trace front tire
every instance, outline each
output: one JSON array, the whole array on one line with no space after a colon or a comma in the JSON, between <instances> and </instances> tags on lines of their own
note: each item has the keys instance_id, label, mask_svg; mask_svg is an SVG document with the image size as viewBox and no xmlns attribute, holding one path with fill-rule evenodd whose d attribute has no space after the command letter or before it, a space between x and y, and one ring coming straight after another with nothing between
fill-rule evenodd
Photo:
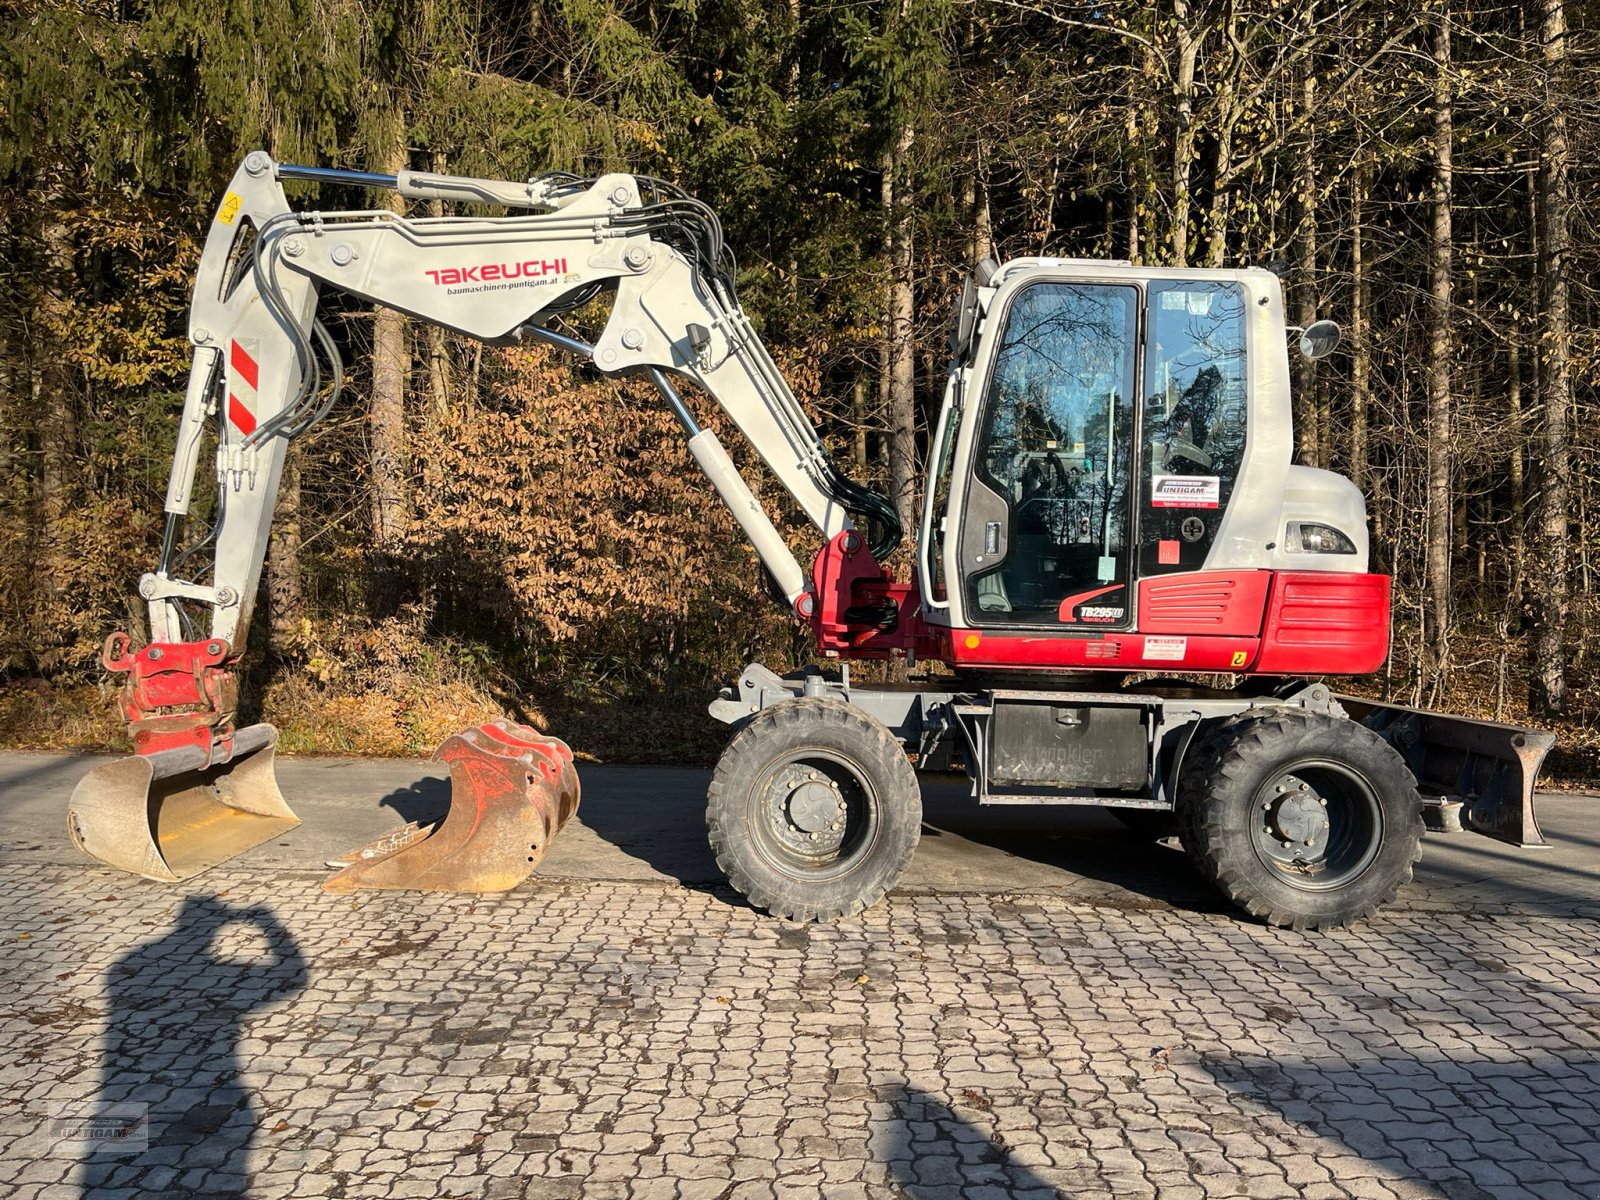
<instances>
[{"instance_id":1,"label":"front tire","mask_svg":"<svg viewBox=\"0 0 1600 1200\"><path fill-rule=\"evenodd\" d=\"M784 702L762 710L735 735L719 761L708 792L707 823L711 850L733 887L757 907L791 920L829 922L857 913L880 900L907 868L921 833L921 798L917 777L900 744L880 721L838 699L810 697Z\"/></svg>"},{"instance_id":2,"label":"front tire","mask_svg":"<svg viewBox=\"0 0 1600 1200\"><path fill-rule=\"evenodd\" d=\"M1177 803L1182 841L1198 870L1241 908L1273 926L1321 930L1349 925L1378 911L1411 879L1423 829L1422 806L1414 778L1400 755L1377 734L1353 721L1293 708L1244 715L1223 723L1186 757Z\"/></svg>"}]
</instances>

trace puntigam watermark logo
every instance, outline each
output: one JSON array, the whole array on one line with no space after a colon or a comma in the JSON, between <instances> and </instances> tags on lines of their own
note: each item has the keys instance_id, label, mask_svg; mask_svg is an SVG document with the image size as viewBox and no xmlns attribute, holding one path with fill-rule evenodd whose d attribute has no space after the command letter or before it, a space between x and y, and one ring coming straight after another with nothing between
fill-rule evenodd
<instances>
[{"instance_id":1,"label":"puntigam watermark logo","mask_svg":"<svg viewBox=\"0 0 1600 1200\"><path fill-rule=\"evenodd\" d=\"M46 1129L47 1141L52 1152L79 1154L87 1151L136 1154L145 1151L149 1144L149 1104L130 1102L105 1104L67 1102L53 1105Z\"/></svg>"}]
</instances>

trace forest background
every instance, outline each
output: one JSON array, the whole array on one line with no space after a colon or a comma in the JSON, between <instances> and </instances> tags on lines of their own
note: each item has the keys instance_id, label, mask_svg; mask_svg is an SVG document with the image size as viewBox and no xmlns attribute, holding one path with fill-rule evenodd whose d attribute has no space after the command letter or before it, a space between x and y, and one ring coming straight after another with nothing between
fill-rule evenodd
<instances>
[{"instance_id":1,"label":"forest background","mask_svg":"<svg viewBox=\"0 0 1600 1200\"><path fill-rule=\"evenodd\" d=\"M47 748L118 744L115 686L97 665L105 634L144 626L134 583L153 563L188 355L184 317L200 240L228 175L252 147L289 162L501 176L622 169L672 178L719 210L740 260L743 301L841 462L914 513L930 416L942 390L948 317L963 277L982 256L1091 256L1175 265L1272 265L1284 275L1292 320L1338 319L1346 339L1333 358L1296 368L1297 460L1349 474L1368 495L1376 569L1395 575L1395 653L1365 692L1559 730L1556 776L1600 777L1595 572L1600 563L1596 396L1600 77L1592 5L1553 0L1477 4L1304 0L1098 0L254 0L117 4L87 0L0 7L0 743ZM723 740L703 704L743 661L804 662L808 643L764 596L755 561L689 461L671 418L644 392L526 351L485 349L400 317L334 301L331 324L355 372L344 406L294 446L244 675L246 709L280 725L289 750L417 754L468 720L502 710L533 719L596 757L702 760ZM294 185L291 198L305 207L404 206L400 198Z\"/></svg>"}]
</instances>

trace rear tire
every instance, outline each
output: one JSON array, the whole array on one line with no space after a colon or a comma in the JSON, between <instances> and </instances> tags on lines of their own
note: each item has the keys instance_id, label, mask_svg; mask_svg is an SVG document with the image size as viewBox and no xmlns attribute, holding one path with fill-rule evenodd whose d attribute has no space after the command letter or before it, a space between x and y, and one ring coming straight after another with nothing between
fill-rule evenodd
<instances>
[{"instance_id":1,"label":"rear tire","mask_svg":"<svg viewBox=\"0 0 1600 1200\"><path fill-rule=\"evenodd\" d=\"M1273 926L1322 930L1353 924L1388 904L1411 877L1420 853L1422 806L1414 778L1400 755L1379 736L1356 722L1294 708L1237 717L1220 725L1186 756L1177 798L1181 840L1199 871L1241 908Z\"/></svg>"},{"instance_id":2,"label":"rear tire","mask_svg":"<svg viewBox=\"0 0 1600 1200\"><path fill-rule=\"evenodd\" d=\"M787 701L762 710L735 735L720 759L708 792L707 821L710 845L729 882L756 907L791 920L829 922L857 913L877 902L906 870L921 833L921 795L916 775L901 745L880 721L836 698L810 698Z\"/></svg>"}]
</instances>

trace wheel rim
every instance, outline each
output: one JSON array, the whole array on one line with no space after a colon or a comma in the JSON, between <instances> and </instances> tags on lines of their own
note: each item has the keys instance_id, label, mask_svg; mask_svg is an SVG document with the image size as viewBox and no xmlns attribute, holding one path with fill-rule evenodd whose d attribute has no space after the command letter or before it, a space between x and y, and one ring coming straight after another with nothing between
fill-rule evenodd
<instances>
[{"instance_id":1,"label":"wheel rim","mask_svg":"<svg viewBox=\"0 0 1600 1200\"><path fill-rule=\"evenodd\" d=\"M774 868L796 879L816 883L843 876L869 855L882 830L878 794L866 770L849 757L817 747L795 751L768 766L757 781L750 798L750 824L758 852Z\"/></svg>"},{"instance_id":2,"label":"wheel rim","mask_svg":"<svg viewBox=\"0 0 1600 1200\"><path fill-rule=\"evenodd\" d=\"M1278 773L1257 791L1252 808L1252 845L1258 858L1286 884L1303 891L1325 891L1344 886L1363 874L1377 857L1383 838L1383 812L1374 788L1362 775L1339 763L1321 759L1296 762Z\"/></svg>"}]
</instances>

